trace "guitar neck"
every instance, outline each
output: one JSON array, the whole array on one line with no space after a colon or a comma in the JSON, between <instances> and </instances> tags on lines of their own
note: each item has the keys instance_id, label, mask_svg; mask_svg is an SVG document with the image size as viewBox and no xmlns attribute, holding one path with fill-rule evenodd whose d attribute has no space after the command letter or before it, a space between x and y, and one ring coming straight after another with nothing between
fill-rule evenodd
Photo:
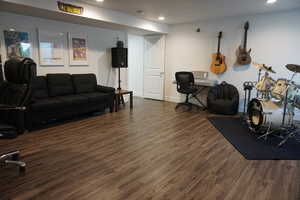
<instances>
[{"instance_id":1,"label":"guitar neck","mask_svg":"<svg viewBox=\"0 0 300 200\"><path fill-rule=\"evenodd\" d=\"M243 49L244 48L246 51L247 47L247 36L248 30L245 30L244 41Z\"/></svg>"},{"instance_id":2,"label":"guitar neck","mask_svg":"<svg viewBox=\"0 0 300 200\"><path fill-rule=\"evenodd\" d=\"M220 44L221 40L220 42L221 39L219 37L218 42L218 46L217 53L219 56L220 52Z\"/></svg>"},{"instance_id":3,"label":"guitar neck","mask_svg":"<svg viewBox=\"0 0 300 200\"><path fill-rule=\"evenodd\" d=\"M219 33L218 41L217 54L218 55L220 55L220 50L221 42L222 32Z\"/></svg>"}]
</instances>

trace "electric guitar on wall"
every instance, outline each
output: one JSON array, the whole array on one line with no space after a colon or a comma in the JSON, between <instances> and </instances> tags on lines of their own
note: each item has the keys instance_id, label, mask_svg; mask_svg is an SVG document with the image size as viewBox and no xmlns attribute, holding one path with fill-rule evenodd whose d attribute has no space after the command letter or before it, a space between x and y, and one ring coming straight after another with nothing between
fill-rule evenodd
<instances>
[{"instance_id":1,"label":"electric guitar on wall","mask_svg":"<svg viewBox=\"0 0 300 200\"><path fill-rule=\"evenodd\" d=\"M222 36L222 32L219 32L218 41L218 46L217 53L214 53L212 56L212 63L210 68L211 72L217 74L221 74L225 72L227 68L225 61L225 56L222 55L220 51L221 40Z\"/></svg>"},{"instance_id":2,"label":"electric guitar on wall","mask_svg":"<svg viewBox=\"0 0 300 200\"><path fill-rule=\"evenodd\" d=\"M251 53L251 49L247 50L247 38L249 27L249 22L246 22L244 26L245 32L244 38L244 42L243 47L241 46L239 46L239 49L237 51L237 59L236 64L241 65L249 65L252 61L250 54Z\"/></svg>"}]
</instances>

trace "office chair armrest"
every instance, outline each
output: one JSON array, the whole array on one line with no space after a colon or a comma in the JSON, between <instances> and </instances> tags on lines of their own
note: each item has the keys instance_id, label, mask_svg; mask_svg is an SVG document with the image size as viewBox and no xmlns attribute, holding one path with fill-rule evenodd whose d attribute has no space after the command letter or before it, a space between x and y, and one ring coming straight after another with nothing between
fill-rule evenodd
<instances>
[{"instance_id":1,"label":"office chair armrest","mask_svg":"<svg viewBox=\"0 0 300 200\"><path fill-rule=\"evenodd\" d=\"M17 110L22 111L26 110L26 107L20 107L3 104L0 104L0 110Z\"/></svg>"}]
</instances>

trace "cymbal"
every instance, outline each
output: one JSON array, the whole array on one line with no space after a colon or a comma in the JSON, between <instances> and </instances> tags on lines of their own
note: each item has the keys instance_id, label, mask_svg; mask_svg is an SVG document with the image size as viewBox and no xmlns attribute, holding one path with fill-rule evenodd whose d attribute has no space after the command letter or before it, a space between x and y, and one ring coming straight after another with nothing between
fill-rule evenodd
<instances>
[{"instance_id":1,"label":"cymbal","mask_svg":"<svg viewBox=\"0 0 300 200\"><path fill-rule=\"evenodd\" d=\"M270 73L274 73L275 74L276 73L272 68L271 66L267 66L264 64L253 63L254 66L260 70L263 70Z\"/></svg>"},{"instance_id":2,"label":"cymbal","mask_svg":"<svg viewBox=\"0 0 300 200\"><path fill-rule=\"evenodd\" d=\"M300 73L300 65L292 64L288 64L287 63L286 68L291 71L296 73Z\"/></svg>"}]
</instances>

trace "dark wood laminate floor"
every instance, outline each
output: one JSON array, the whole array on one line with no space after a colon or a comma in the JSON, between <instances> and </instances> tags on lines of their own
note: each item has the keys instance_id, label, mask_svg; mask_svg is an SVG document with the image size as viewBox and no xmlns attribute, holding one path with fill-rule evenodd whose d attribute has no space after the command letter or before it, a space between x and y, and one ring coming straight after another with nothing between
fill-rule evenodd
<instances>
[{"instance_id":1,"label":"dark wood laminate floor","mask_svg":"<svg viewBox=\"0 0 300 200\"><path fill-rule=\"evenodd\" d=\"M183 113L174 111L175 104L148 100L135 99L134 110L125 109L117 113L101 115L26 134L14 140L0 140L0 152L18 149L22 151L23 160L27 161L28 169L25 177L18 177L14 169L0 169L0 199L27 200L133 200L209 200L213 199L222 200L300 200L300 161L246 161L223 137L208 121L204 112Z\"/></svg>"}]
</instances>

